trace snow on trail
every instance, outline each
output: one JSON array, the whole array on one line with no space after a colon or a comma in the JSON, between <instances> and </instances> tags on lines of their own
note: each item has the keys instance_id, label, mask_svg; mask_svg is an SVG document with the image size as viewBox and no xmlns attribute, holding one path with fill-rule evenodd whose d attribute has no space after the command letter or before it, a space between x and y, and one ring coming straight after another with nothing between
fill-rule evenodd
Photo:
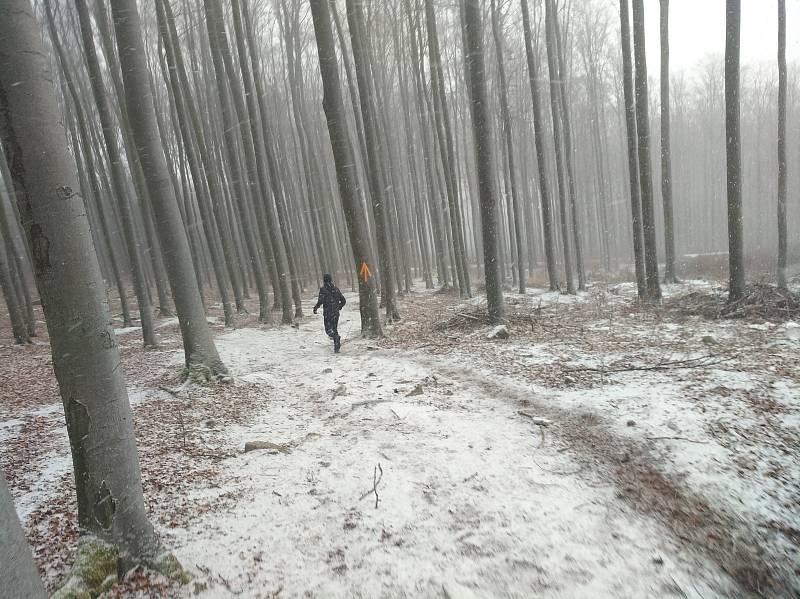
<instances>
[{"instance_id":1,"label":"snow on trail","mask_svg":"<svg viewBox=\"0 0 800 599\"><path fill-rule=\"evenodd\" d=\"M250 440L290 445L290 452L253 451L225 461L225 470L236 473L237 482L230 487L240 499L229 513L209 513L186 529L169 530L167 541L183 564L198 575L184 594L206 597L500 597L734 597L732 582L704 558L686 551L664 527L642 517L617 498L615 487L558 450L548 428L542 448L539 428L519 414L502 392L490 393L466 361L447 364L418 352L379 350L360 340L346 343L341 354L335 356L318 317L302 323L295 331L242 329L218 336L218 348L235 378L274 388L248 426L228 428L231 441L240 447ZM357 332L357 310L348 304L340 325L341 334ZM382 469L376 506L373 479L378 463ZM503 390L502 377L498 377L493 388Z\"/></svg>"}]
</instances>

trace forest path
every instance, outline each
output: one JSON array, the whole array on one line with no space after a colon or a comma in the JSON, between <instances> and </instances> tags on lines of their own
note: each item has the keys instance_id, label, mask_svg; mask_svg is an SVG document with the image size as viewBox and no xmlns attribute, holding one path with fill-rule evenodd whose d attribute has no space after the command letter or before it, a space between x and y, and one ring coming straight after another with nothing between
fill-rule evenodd
<instances>
[{"instance_id":1,"label":"forest path","mask_svg":"<svg viewBox=\"0 0 800 599\"><path fill-rule=\"evenodd\" d=\"M218 348L236 380L273 389L247 424L228 427L225 435L236 446L259 440L290 447L289 451L253 451L227 459L221 466L235 477L218 491L236 494L235 506L224 512L214 511L169 534L169 543L183 563L198 574L196 585L185 592L202 596L295 597L692 597L736 596L735 585L711 561L690 551L667 529L623 502L613 481L565 452L557 422L543 431L520 413L517 400L526 387L480 370L480 363L433 357L418 351L378 349L365 340L351 340L337 356L323 332L320 316L304 320L294 331L241 329L217 337ZM358 329L358 309L348 304L339 327L344 337ZM535 417L541 398L531 396L526 411ZM377 505L372 478L380 463Z\"/></svg>"}]
</instances>

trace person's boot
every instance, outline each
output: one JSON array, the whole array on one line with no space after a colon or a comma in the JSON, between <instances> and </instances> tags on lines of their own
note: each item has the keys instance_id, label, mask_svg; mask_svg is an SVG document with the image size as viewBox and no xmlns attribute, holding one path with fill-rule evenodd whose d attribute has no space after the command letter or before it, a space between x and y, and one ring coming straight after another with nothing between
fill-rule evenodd
<instances>
[{"instance_id":1,"label":"person's boot","mask_svg":"<svg viewBox=\"0 0 800 599\"><path fill-rule=\"evenodd\" d=\"M341 340L340 336L337 335L334 339L334 351L335 353L339 353L341 346Z\"/></svg>"}]
</instances>

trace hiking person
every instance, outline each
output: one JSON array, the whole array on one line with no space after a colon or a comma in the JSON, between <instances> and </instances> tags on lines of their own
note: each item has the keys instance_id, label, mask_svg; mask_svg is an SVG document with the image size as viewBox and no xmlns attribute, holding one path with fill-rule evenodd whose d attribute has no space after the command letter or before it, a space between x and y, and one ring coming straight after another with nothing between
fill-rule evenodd
<instances>
[{"instance_id":1,"label":"hiking person","mask_svg":"<svg viewBox=\"0 0 800 599\"><path fill-rule=\"evenodd\" d=\"M346 300L341 292L334 284L330 274L323 275L323 285L320 289L317 303L312 310L315 315L321 305L323 309L324 325L326 334L333 339L335 353L339 352L341 345L341 339L338 333L338 323L340 311L346 304Z\"/></svg>"}]
</instances>

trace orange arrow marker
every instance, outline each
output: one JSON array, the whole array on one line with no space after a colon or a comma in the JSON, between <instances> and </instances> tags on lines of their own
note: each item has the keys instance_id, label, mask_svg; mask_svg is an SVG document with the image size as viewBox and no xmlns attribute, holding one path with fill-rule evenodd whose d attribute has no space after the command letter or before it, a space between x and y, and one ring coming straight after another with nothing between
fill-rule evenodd
<instances>
[{"instance_id":1,"label":"orange arrow marker","mask_svg":"<svg viewBox=\"0 0 800 599\"><path fill-rule=\"evenodd\" d=\"M364 260L360 268L359 274L365 283L371 278L372 274L366 262Z\"/></svg>"}]
</instances>

